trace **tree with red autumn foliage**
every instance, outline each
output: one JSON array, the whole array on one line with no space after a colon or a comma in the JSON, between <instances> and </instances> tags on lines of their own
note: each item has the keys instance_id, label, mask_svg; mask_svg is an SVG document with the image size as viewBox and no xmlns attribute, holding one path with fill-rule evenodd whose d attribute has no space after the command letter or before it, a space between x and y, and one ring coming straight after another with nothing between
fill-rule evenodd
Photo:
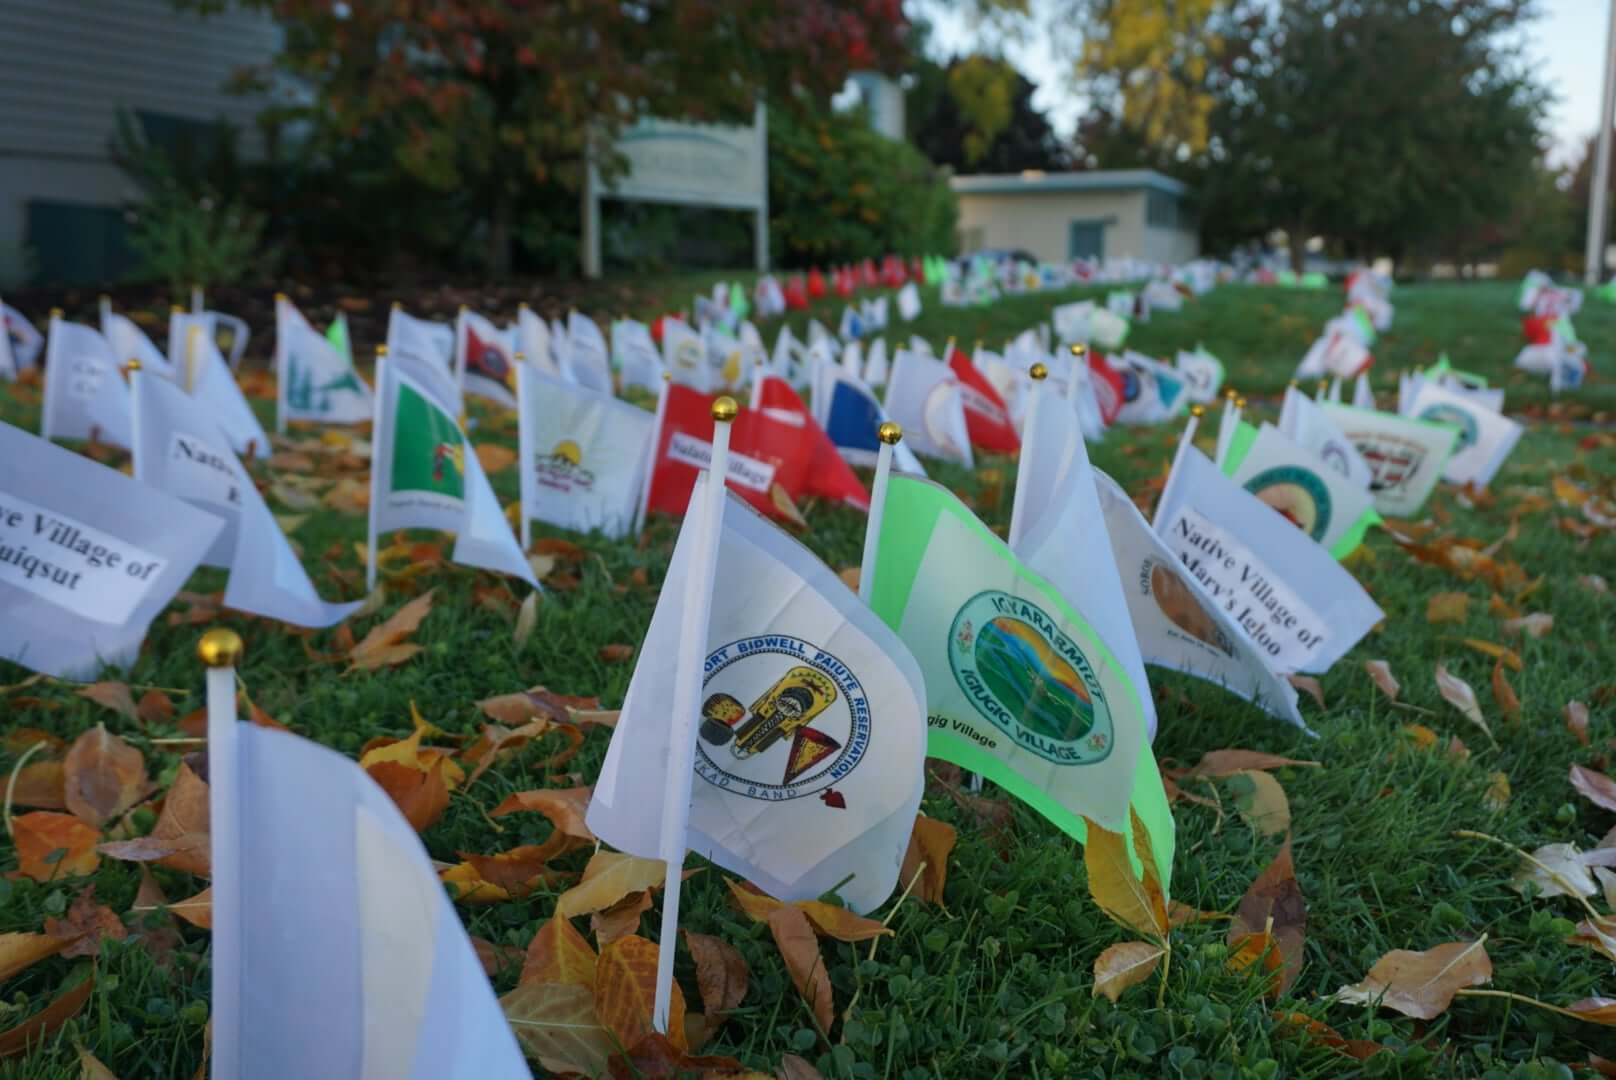
<instances>
[{"instance_id":1,"label":"tree with red autumn foliage","mask_svg":"<svg viewBox=\"0 0 1616 1080\"><path fill-rule=\"evenodd\" d=\"M312 90L312 101L300 111L314 122L318 137L337 140L385 138L399 168L434 191L470 193L486 208L488 270L498 275L509 268L514 208L521 189L547 180L579 188L591 159L611 174L611 137L643 115L707 122L746 121L759 94L776 107L823 102L843 85L849 72L863 68L894 69L902 60L906 25L899 0L464 0L176 0L193 10L219 10L233 3L270 12L285 28L286 39L275 65Z\"/></svg>"}]
</instances>

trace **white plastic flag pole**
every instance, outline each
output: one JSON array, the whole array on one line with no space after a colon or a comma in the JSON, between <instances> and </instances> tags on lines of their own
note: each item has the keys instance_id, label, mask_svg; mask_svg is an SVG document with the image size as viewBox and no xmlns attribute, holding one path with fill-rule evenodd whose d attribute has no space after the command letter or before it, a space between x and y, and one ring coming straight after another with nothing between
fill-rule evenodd
<instances>
[{"instance_id":1,"label":"white plastic flag pole","mask_svg":"<svg viewBox=\"0 0 1616 1080\"><path fill-rule=\"evenodd\" d=\"M1033 382L1030 401L1022 436L1022 448L1013 498L1011 518L1008 533L1008 542L1013 551L1025 530L1026 518L1026 486L1023 482L1025 472L1029 467L1030 454L1029 449L1036 446L1035 430L1043 396L1043 386L1048 374L1048 367L1043 362L1034 362L1029 369L1029 375Z\"/></svg>"},{"instance_id":2,"label":"white plastic flag pole","mask_svg":"<svg viewBox=\"0 0 1616 1080\"><path fill-rule=\"evenodd\" d=\"M376 347L375 381L376 391L373 396L373 415L367 536L366 589L367 596L375 590L377 577L378 543L377 531L379 505L382 496L378 463L391 460L392 442L397 433L389 431L387 439L383 439L383 412L388 397L384 373L387 350L385 344Z\"/></svg>"},{"instance_id":3,"label":"white plastic flag pole","mask_svg":"<svg viewBox=\"0 0 1616 1080\"><path fill-rule=\"evenodd\" d=\"M283 293L278 293L275 298L276 318L275 368L277 383L277 434L286 435L287 427L287 406L286 331L287 315L285 308L289 303L289 298Z\"/></svg>"},{"instance_id":4,"label":"white plastic flag pole","mask_svg":"<svg viewBox=\"0 0 1616 1080\"><path fill-rule=\"evenodd\" d=\"M687 517L694 517L693 550L684 592L686 625L679 643L672 700L672 732L660 846L666 866L653 1019L655 1029L667 1035L668 1029L684 857L687 850L697 718L700 708L716 564L721 537L731 425L739 411L733 398L721 395L711 406L714 429L711 460L703 483L693 494ZM694 495L701 493L699 506Z\"/></svg>"},{"instance_id":5,"label":"white plastic flag pole","mask_svg":"<svg viewBox=\"0 0 1616 1080\"><path fill-rule=\"evenodd\" d=\"M1172 474L1177 472L1188 451L1191 447L1204 409L1200 404L1191 406L1188 420L1175 454L1167 484L1172 483ZM1159 533L1163 524L1163 513L1165 508L1167 485L1164 485L1162 495L1158 500L1156 512L1152 521L1152 529ZM1220 429L1220 443L1222 440L1222 433Z\"/></svg>"},{"instance_id":6,"label":"white plastic flag pole","mask_svg":"<svg viewBox=\"0 0 1616 1080\"><path fill-rule=\"evenodd\" d=\"M241 870L244 860L240 845L240 778L235 667L243 651L242 639L232 630L217 628L205 632L198 645L198 656L208 669L206 676L207 736L213 911L220 932L212 942L211 983L214 1076L236 1075L239 1062L243 1004L241 1000Z\"/></svg>"},{"instance_id":7,"label":"white plastic flag pole","mask_svg":"<svg viewBox=\"0 0 1616 1080\"><path fill-rule=\"evenodd\" d=\"M1326 400L1327 388L1328 384L1327 380L1321 378L1315 389L1315 401L1322 402Z\"/></svg>"},{"instance_id":8,"label":"white plastic flag pole","mask_svg":"<svg viewBox=\"0 0 1616 1080\"><path fill-rule=\"evenodd\" d=\"M1240 419L1241 403L1235 391L1231 389L1225 392L1224 406L1220 418L1215 459L1216 464L1221 466L1234 437Z\"/></svg>"},{"instance_id":9,"label":"white plastic flag pole","mask_svg":"<svg viewBox=\"0 0 1616 1080\"><path fill-rule=\"evenodd\" d=\"M113 312L113 306L111 297L104 293L99 296L99 309L100 329L104 335L107 331L108 323Z\"/></svg>"},{"instance_id":10,"label":"white plastic flag pole","mask_svg":"<svg viewBox=\"0 0 1616 1080\"><path fill-rule=\"evenodd\" d=\"M531 545L531 520L530 507L534 501L531 493L530 466L532 447L532 434L529 428L529 415L528 400L530 384L522 352L517 352L515 356L517 385L519 496L518 503L520 518L520 543L525 556Z\"/></svg>"},{"instance_id":11,"label":"white plastic flag pole","mask_svg":"<svg viewBox=\"0 0 1616 1080\"><path fill-rule=\"evenodd\" d=\"M187 328L183 364L183 386L187 393L194 394L198 381L197 365L199 361L197 340L202 328L194 323Z\"/></svg>"},{"instance_id":12,"label":"white plastic flag pole","mask_svg":"<svg viewBox=\"0 0 1616 1080\"><path fill-rule=\"evenodd\" d=\"M875 558L884 515L884 508L895 449L902 436L902 427L894 421L884 421L878 426L877 434L880 445L874 478L861 563L858 594L867 605L873 596L873 589Z\"/></svg>"},{"instance_id":13,"label":"white plastic flag pole","mask_svg":"<svg viewBox=\"0 0 1616 1080\"><path fill-rule=\"evenodd\" d=\"M1069 401L1075 401L1077 396L1079 379L1087 377L1087 346L1080 343L1075 343L1069 347L1072 358L1072 368L1071 375L1067 383L1067 397Z\"/></svg>"},{"instance_id":14,"label":"white plastic flag pole","mask_svg":"<svg viewBox=\"0 0 1616 1080\"><path fill-rule=\"evenodd\" d=\"M633 534L638 535L643 529L648 509L648 504L654 472L660 450L661 437L671 380L671 372L663 371L662 384L657 401L652 434L644 467L644 475L641 494L637 506L633 529Z\"/></svg>"},{"instance_id":15,"label":"white plastic flag pole","mask_svg":"<svg viewBox=\"0 0 1616 1080\"><path fill-rule=\"evenodd\" d=\"M193 284L190 295L192 313L200 315L204 313L205 309L203 287L199 284Z\"/></svg>"}]
</instances>

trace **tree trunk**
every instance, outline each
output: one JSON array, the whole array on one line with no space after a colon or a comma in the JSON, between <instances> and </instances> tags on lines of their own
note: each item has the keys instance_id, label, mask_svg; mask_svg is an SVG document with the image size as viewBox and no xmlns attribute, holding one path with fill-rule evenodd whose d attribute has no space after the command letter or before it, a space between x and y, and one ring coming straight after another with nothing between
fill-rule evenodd
<instances>
[{"instance_id":1,"label":"tree trunk","mask_svg":"<svg viewBox=\"0 0 1616 1080\"><path fill-rule=\"evenodd\" d=\"M490 276L497 279L508 278L511 269L513 220L514 216L514 198L509 190L501 186L494 191L488 237L487 270Z\"/></svg>"},{"instance_id":2,"label":"tree trunk","mask_svg":"<svg viewBox=\"0 0 1616 1080\"><path fill-rule=\"evenodd\" d=\"M1306 248L1307 238L1305 228L1300 226L1294 226L1288 232L1288 245L1292 272L1302 274L1306 256Z\"/></svg>"}]
</instances>

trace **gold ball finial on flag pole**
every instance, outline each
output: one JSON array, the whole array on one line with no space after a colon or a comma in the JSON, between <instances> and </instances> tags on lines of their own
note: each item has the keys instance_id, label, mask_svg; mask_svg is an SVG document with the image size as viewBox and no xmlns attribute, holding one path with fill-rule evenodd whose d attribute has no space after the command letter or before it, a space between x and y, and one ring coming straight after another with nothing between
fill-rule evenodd
<instances>
[{"instance_id":1,"label":"gold ball finial on flag pole","mask_svg":"<svg viewBox=\"0 0 1616 1080\"><path fill-rule=\"evenodd\" d=\"M902 438L902 428L900 424L889 420L881 423L876 431L879 441L887 445L896 446Z\"/></svg>"},{"instance_id":2,"label":"gold ball finial on flag pole","mask_svg":"<svg viewBox=\"0 0 1616 1080\"><path fill-rule=\"evenodd\" d=\"M1204 406L1200 404L1195 404L1190 407L1190 412L1192 416L1199 418L1203 416L1205 411Z\"/></svg>"},{"instance_id":3,"label":"gold ball finial on flag pole","mask_svg":"<svg viewBox=\"0 0 1616 1080\"><path fill-rule=\"evenodd\" d=\"M391 310L402 310L402 305L401 301L395 299L391 304Z\"/></svg>"},{"instance_id":4,"label":"gold ball finial on flag pole","mask_svg":"<svg viewBox=\"0 0 1616 1080\"><path fill-rule=\"evenodd\" d=\"M718 397L711 405L711 415L714 421L724 423L729 423L735 420L738 413L738 405L732 397L726 395Z\"/></svg>"},{"instance_id":5,"label":"gold ball finial on flag pole","mask_svg":"<svg viewBox=\"0 0 1616 1080\"><path fill-rule=\"evenodd\" d=\"M134 372L142 369L141 361L137 358L131 357L127 362L124 368L126 372Z\"/></svg>"},{"instance_id":6,"label":"gold ball finial on flag pole","mask_svg":"<svg viewBox=\"0 0 1616 1080\"><path fill-rule=\"evenodd\" d=\"M49 317L58 319L64 317L65 313L63 309L59 307L52 307L49 312Z\"/></svg>"},{"instance_id":7,"label":"gold ball finial on flag pole","mask_svg":"<svg viewBox=\"0 0 1616 1080\"><path fill-rule=\"evenodd\" d=\"M203 634L198 645L198 656L205 665L211 668L235 667L245 649L242 640L235 631L222 628L214 628Z\"/></svg>"},{"instance_id":8,"label":"gold ball finial on flag pole","mask_svg":"<svg viewBox=\"0 0 1616 1080\"><path fill-rule=\"evenodd\" d=\"M274 297L276 301L288 300L290 299L287 293L283 292L276 292Z\"/></svg>"},{"instance_id":9,"label":"gold ball finial on flag pole","mask_svg":"<svg viewBox=\"0 0 1616 1080\"><path fill-rule=\"evenodd\" d=\"M1042 381L1048 377L1048 368L1043 362L1034 362L1029 369L1029 377L1035 381Z\"/></svg>"},{"instance_id":10,"label":"gold ball finial on flag pole","mask_svg":"<svg viewBox=\"0 0 1616 1080\"><path fill-rule=\"evenodd\" d=\"M379 358L384 357L388 355L388 346L384 343L375 345L375 356Z\"/></svg>"},{"instance_id":11,"label":"gold ball finial on flag pole","mask_svg":"<svg viewBox=\"0 0 1616 1080\"><path fill-rule=\"evenodd\" d=\"M1075 343L1070 346L1070 351L1073 356L1081 358L1087 354L1087 346L1082 343Z\"/></svg>"},{"instance_id":12,"label":"gold ball finial on flag pole","mask_svg":"<svg viewBox=\"0 0 1616 1080\"><path fill-rule=\"evenodd\" d=\"M1245 397L1240 397L1236 399L1236 406L1243 410L1246 406L1247 403Z\"/></svg>"},{"instance_id":13,"label":"gold ball finial on flag pole","mask_svg":"<svg viewBox=\"0 0 1616 1080\"><path fill-rule=\"evenodd\" d=\"M1226 399L1233 400L1238 397L1237 391L1231 387L1224 390L1224 396Z\"/></svg>"},{"instance_id":14,"label":"gold ball finial on flag pole","mask_svg":"<svg viewBox=\"0 0 1616 1080\"><path fill-rule=\"evenodd\" d=\"M178 304L171 304L170 309L171 315L183 314L185 310L183 306Z\"/></svg>"}]
</instances>

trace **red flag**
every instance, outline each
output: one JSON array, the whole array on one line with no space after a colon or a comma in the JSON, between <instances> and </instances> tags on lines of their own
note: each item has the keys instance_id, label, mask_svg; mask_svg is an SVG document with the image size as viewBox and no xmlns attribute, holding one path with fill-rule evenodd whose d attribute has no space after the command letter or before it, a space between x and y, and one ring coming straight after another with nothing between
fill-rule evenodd
<instances>
[{"instance_id":1,"label":"red flag","mask_svg":"<svg viewBox=\"0 0 1616 1080\"><path fill-rule=\"evenodd\" d=\"M907 277L903 261L898 255L887 255L883 261L882 272L883 284L890 288L899 288L906 282Z\"/></svg>"},{"instance_id":2,"label":"red flag","mask_svg":"<svg viewBox=\"0 0 1616 1080\"><path fill-rule=\"evenodd\" d=\"M973 447L995 453L1013 453L1019 450L1020 442L1006 405L992 385L974 366L962 351L955 347L950 351L949 366L960 381L968 434Z\"/></svg>"},{"instance_id":3,"label":"red flag","mask_svg":"<svg viewBox=\"0 0 1616 1080\"><path fill-rule=\"evenodd\" d=\"M918 282L924 282L925 278L925 269L923 261L919 256L911 258L909 270L909 277Z\"/></svg>"},{"instance_id":4,"label":"red flag","mask_svg":"<svg viewBox=\"0 0 1616 1080\"><path fill-rule=\"evenodd\" d=\"M1124 403L1126 386L1124 376L1111 366L1102 354L1090 348L1087 355L1094 395L1104 423L1108 426L1114 423Z\"/></svg>"},{"instance_id":5,"label":"red flag","mask_svg":"<svg viewBox=\"0 0 1616 1080\"><path fill-rule=\"evenodd\" d=\"M469 375L479 375L501 385L508 383L513 372L510 361L501 345L483 341L469 324L466 328L467 339L465 372Z\"/></svg>"},{"instance_id":6,"label":"red flag","mask_svg":"<svg viewBox=\"0 0 1616 1080\"><path fill-rule=\"evenodd\" d=\"M835 290L838 296L844 298L849 298L853 296L855 289L854 276L850 269L845 267L834 270L834 280Z\"/></svg>"},{"instance_id":7,"label":"red flag","mask_svg":"<svg viewBox=\"0 0 1616 1080\"><path fill-rule=\"evenodd\" d=\"M807 282L808 295L813 299L823 299L827 294L827 288L824 276L818 268L814 267L809 272Z\"/></svg>"},{"instance_id":8,"label":"red flag","mask_svg":"<svg viewBox=\"0 0 1616 1080\"><path fill-rule=\"evenodd\" d=\"M851 467L843 458L827 434L818 424L800 397L786 380L777 375L762 375L758 400L760 410L771 418L804 428L811 452L805 473L803 493L840 501L861 510L869 510L869 496Z\"/></svg>"},{"instance_id":9,"label":"red flag","mask_svg":"<svg viewBox=\"0 0 1616 1080\"><path fill-rule=\"evenodd\" d=\"M788 280L783 291L787 307L792 310L804 310L809 307L810 301L806 280L802 274L796 274Z\"/></svg>"},{"instance_id":10,"label":"red flag","mask_svg":"<svg viewBox=\"0 0 1616 1080\"><path fill-rule=\"evenodd\" d=\"M1522 317L1522 331L1523 337L1527 345L1547 345L1552 343L1554 316L1532 315Z\"/></svg>"},{"instance_id":11,"label":"red flag","mask_svg":"<svg viewBox=\"0 0 1616 1080\"><path fill-rule=\"evenodd\" d=\"M772 492L777 487L793 498L803 493L807 468L813 453L806 428L784 422L757 410L742 408L731 425L728 487L765 515L787 517L775 503ZM714 426L710 408L716 397L673 382L669 387L653 472L647 510L684 515L698 472L710 461Z\"/></svg>"},{"instance_id":12,"label":"red flag","mask_svg":"<svg viewBox=\"0 0 1616 1080\"><path fill-rule=\"evenodd\" d=\"M859 282L862 287L874 287L880 285L880 279L873 259L865 258L859 268Z\"/></svg>"}]
</instances>

